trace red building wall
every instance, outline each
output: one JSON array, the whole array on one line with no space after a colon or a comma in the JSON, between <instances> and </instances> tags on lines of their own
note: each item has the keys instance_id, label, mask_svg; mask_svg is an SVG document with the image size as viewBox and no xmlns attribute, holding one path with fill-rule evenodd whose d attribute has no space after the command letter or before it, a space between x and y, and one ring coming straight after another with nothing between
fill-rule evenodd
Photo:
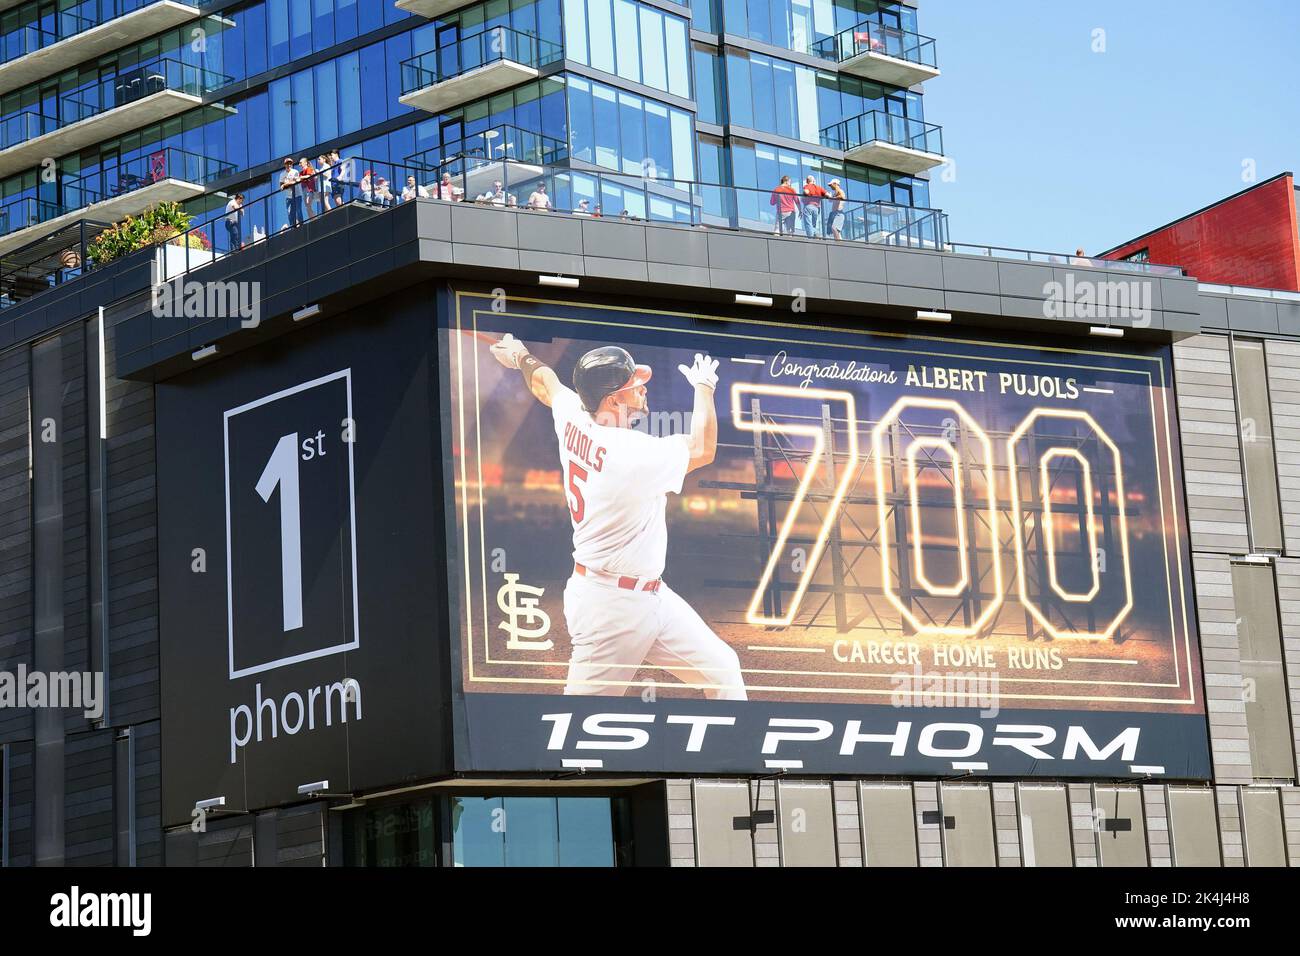
<instances>
[{"instance_id":1,"label":"red building wall","mask_svg":"<svg viewBox=\"0 0 1300 956\"><path fill-rule=\"evenodd\" d=\"M1147 247L1150 262L1179 266L1203 282L1300 291L1300 236L1298 232L1295 185L1291 173L1285 173L1103 254L1101 258L1120 259Z\"/></svg>"}]
</instances>

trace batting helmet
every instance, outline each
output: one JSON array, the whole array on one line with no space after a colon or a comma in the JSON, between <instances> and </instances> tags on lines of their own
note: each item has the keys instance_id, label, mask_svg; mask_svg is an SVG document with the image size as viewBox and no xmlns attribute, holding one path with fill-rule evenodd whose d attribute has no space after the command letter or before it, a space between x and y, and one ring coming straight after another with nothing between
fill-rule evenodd
<instances>
[{"instance_id":1,"label":"batting helmet","mask_svg":"<svg viewBox=\"0 0 1300 956\"><path fill-rule=\"evenodd\" d=\"M652 371L649 366L636 364L628 351L613 345L594 349L584 354L577 362L573 376L573 385L587 411L594 413L607 395L643 384L651 378Z\"/></svg>"}]
</instances>

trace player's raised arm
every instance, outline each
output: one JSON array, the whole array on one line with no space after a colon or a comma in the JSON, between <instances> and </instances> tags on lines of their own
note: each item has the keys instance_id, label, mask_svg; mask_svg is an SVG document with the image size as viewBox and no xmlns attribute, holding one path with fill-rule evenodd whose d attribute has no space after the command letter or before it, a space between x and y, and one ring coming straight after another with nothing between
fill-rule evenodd
<instances>
[{"instance_id":1,"label":"player's raised arm","mask_svg":"<svg viewBox=\"0 0 1300 956\"><path fill-rule=\"evenodd\" d=\"M567 390L554 371L528 352L527 346L508 333L490 347L490 352L503 366L520 370L523 376L525 386L539 401L548 407L552 405L556 394L561 390Z\"/></svg>"},{"instance_id":2,"label":"player's raised arm","mask_svg":"<svg viewBox=\"0 0 1300 956\"><path fill-rule=\"evenodd\" d=\"M718 425L714 399L714 393L718 380L717 371L719 362L706 355L696 353L692 366L678 365L679 370L694 387L694 401L689 436L690 456L687 473L709 464L714 460L717 446Z\"/></svg>"}]
</instances>

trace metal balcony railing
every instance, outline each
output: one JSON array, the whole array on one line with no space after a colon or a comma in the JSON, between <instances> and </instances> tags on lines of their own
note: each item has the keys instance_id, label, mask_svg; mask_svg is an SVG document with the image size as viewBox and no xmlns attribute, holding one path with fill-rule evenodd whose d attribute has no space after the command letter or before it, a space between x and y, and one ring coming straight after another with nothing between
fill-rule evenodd
<instances>
[{"instance_id":1,"label":"metal balcony railing","mask_svg":"<svg viewBox=\"0 0 1300 956\"><path fill-rule=\"evenodd\" d=\"M0 65L45 48L123 16L157 3L162 0L84 0L57 10L36 9L38 17L0 34ZM184 0L189 6L201 7L211 0Z\"/></svg>"},{"instance_id":2,"label":"metal balcony railing","mask_svg":"<svg viewBox=\"0 0 1300 956\"><path fill-rule=\"evenodd\" d=\"M64 178L57 185L57 199L28 195L0 204L0 236L49 221L106 200L126 195L169 179L203 186L235 171L234 165L174 147L168 147L132 158L120 160L92 173Z\"/></svg>"},{"instance_id":3,"label":"metal balcony railing","mask_svg":"<svg viewBox=\"0 0 1300 956\"><path fill-rule=\"evenodd\" d=\"M825 59L842 63L864 53L873 53L906 61L937 70L936 45L932 38L868 20L811 44L810 52Z\"/></svg>"},{"instance_id":4,"label":"metal balcony railing","mask_svg":"<svg viewBox=\"0 0 1300 956\"><path fill-rule=\"evenodd\" d=\"M1184 276L1184 270L1177 266L1146 262L1125 261L1083 256L1076 254L1055 253L976 244L954 243L949 246L948 251L965 255L983 256L993 258L1025 261L1047 264L1176 277Z\"/></svg>"},{"instance_id":5,"label":"metal balcony railing","mask_svg":"<svg viewBox=\"0 0 1300 956\"><path fill-rule=\"evenodd\" d=\"M406 159L409 164L427 169L436 169L446 163L460 161L469 166L503 160L508 160L542 166L558 165L568 159L568 146L564 141L511 125L499 125L482 131L465 135L461 139L411 155Z\"/></svg>"},{"instance_id":6,"label":"metal balcony railing","mask_svg":"<svg viewBox=\"0 0 1300 956\"><path fill-rule=\"evenodd\" d=\"M437 165L391 162L346 155L336 166L316 172L311 187L281 188L278 173L271 183L273 191L232 213L220 208L196 218L187 232L166 242L160 279L172 279L253 245L266 242L355 202L377 211L414 201L467 201L527 215L552 215L672 224L685 228L740 231L776 236L882 245L1159 275L1182 275L1177 267L1146 263L1132 263L949 242L947 216L938 210L703 183L649 178L608 172L498 160L487 164L472 156L457 156ZM46 258L48 276L39 274L39 265L24 261L21 284L12 286L0 268L0 311L40 290L77 277L98 267L87 250L95 232L83 229L81 245Z\"/></svg>"},{"instance_id":7,"label":"metal balcony railing","mask_svg":"<svg viewBox=\"0 0 1300 956\"><path fill-rule=\"evenodd\" d=\"M0 118L0 149L5 149L166 90L202 97L231 82L231 77L168 57L158 57L139 64L121 67L116 73L61 96L55 102L54 111L28 110Z\"/></svg>"},{"instance_id":8,"label":"metal balcony railing","mask_svg":"<svg viewBox=\"0 0 1300 956\"><path fill-rule=\"evenodd\" d=\"M882 142L936 155L943 155L942 127L919 120L892 114L879 110L873 110L831 126L821 131L821 145L847 152L872 142Z\"/></svg>"},{"instance_id":9,"label":"metal balcony railing","mask_svg":"<svg viewBox=\"0 0 1300 956\"><path fill-rule=\"evenodd\" d=\"M530 34L504 27L493 27L454 43L401 62L402 95L441 83L473 70L498 61L511 61L536 69L563 58L563 45Z\"/></svg>"}]
</instances>

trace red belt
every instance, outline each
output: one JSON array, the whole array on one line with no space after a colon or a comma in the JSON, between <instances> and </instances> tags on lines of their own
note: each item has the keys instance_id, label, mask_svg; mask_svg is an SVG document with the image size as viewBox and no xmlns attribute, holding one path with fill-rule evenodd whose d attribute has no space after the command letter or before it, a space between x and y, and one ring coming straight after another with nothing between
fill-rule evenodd
<instances>
[{"instance_id":1,"label":"red belt","mask_svg":"<svg viewBox=\"0 0 1300 956\"><path fill-rule=\"evenodd\" d=\"M577 574L597 580L625 590L640 591L655 593L660 589L661 579L657 579L646 581L630 576L620 576L588 568L576 562L573 569Z\"/></svg>"}]
</instances>

